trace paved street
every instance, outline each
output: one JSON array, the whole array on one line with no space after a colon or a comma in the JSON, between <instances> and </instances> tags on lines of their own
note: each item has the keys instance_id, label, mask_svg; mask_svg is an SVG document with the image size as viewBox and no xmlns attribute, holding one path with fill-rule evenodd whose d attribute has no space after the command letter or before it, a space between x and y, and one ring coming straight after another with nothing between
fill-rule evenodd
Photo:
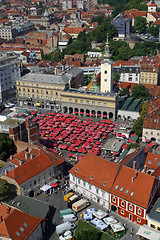
<instances>
[{"instance_id":1,"label":"paved street","mask_svg":"<svg viewBox=\"0 0 160 240\"><path fill-rule=\"evenodd\" d=\"M53 209L53 214L54 214L53 218L52 223L47 231L47 233L45 237L45 240L58 240L58 237L55 231L56 224L57 225L63 222L62 221L59 216L59 211L63 209L67 208L67 204L63 199L63 195L62 190L59 190L57 194L54 193L50 196L46 196L43 194L40 195L36 197L38 199L42 201L44 201L53 206L54 206L55 210L55 212ZM116 219L124 224L127 224L127 228L130 230L128 230L126 235L122 238L120 239L125 240L131 239L136 240L139 238L137 237L136 236L136 232L138 231L139 227L137 224L130 222L130 221L119 216L115 213L114 212L110 212L109 215L111 215L115 217ZM106 209L105 209L98 204L95 203L90 201L91 203L90 208L94 207L96 210L100 209L104 211L106 211ZM134 228L133 235L132 237L131 235L131 228ZM80 214L81 213L78 213L78 218ZM82 212L84 211L83 209Z\"/></svg>"}]
</instances>

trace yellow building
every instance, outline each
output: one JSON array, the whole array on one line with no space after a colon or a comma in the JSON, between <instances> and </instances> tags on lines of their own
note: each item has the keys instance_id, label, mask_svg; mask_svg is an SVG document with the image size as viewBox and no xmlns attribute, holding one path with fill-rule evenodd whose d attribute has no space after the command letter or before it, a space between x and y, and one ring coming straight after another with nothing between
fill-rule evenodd
<instances>
[{"instance_id":1,"label":"yellow building","mask_svg":"<svg viewBox=\"0 0 160 240\"><path fill-rule=\"evenodd\" d=\"M69 86L69 83L59 75L56 76L48 74L37 74L29 73L16 81L18 105L21 106L39 107L49 109L59 108L60 96L60 92L65 89L65 87Z\"/></svg>"},{"instance_id":2,"label":"yellow building","mask_svg":"<svg viewBox=\"0 0 160 240\"><path fill-rule=\"evenodd\" d=\"M160 77L160 69L159 60L160 56L158 55L151 58L150 58L146 56L143 57L140 68L140 84L144 84L159 85Z\"/></svg>"},{"instance_id":3,"label":"yellow building","mask_svg":"<svg viewBox=\"0 0 160 240\"><path fill-rule=\"evenodd\" d=\"M107 40L105 48L105 52L103 56L103 59L101 63L101 92L105 93L106 92L112 92L113 78L113 74L112 67L113 63L111 59L110 60L111 54L109 52L109 46L108 37L107 35Z\"/></svg>"},{"instance_id":4,"label":"yellow building","mask_svg":"<svg viewBox=\"0 0 160 240\"><path fill-rule=\"evenodd\" d=\"M150 227L155 229L156 230L160 231L160 199L159 197L149 212L146 217L147 221L147 225Z\"/></svg>"},{"instance_id":5,"label":"yellow building","mask_svg":"<svg viewBox=\"0 0 160 240\"><path fill-rule=\"evenodd\" d=\"M39 107L50 110L59 111L61 110L61 98L60 94L64 89L68 89L70 85L71 86L75 87L80 84L82 80L83 74L82 70L79 69L73 66L61 74L59 75L48 74L32 73L27 74L16 81L18 106L27 108L30 107Z\"/></svg>"},{"instance_id":6,"label":"yellow building","mask_svg":"<svg viewBox=\"0 0 160 240\"><path fill-rule=\"evenodd\" d=\"M72 89L71 87L71 89L64 91L61 92L61 96L62 112L65 113L78 115L85 116L90 117L88 116L94 117L107 118L111 118L115 119L117 116L117 107L118 95L113 93L108 93L94 92L81 90L77 89Z\"/></svg>"}]
</instances>

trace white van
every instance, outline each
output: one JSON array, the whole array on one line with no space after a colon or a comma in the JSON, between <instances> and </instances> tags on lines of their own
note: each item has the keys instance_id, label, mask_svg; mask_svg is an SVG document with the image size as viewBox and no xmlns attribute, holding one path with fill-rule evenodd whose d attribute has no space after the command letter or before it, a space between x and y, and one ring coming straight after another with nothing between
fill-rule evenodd
<instances>
[{"instance_id":1,"label":"white van","mask_svg":"<svg viewBox=\"0 0 160 240\"><path fill-rule=\"evenodd\" d=\"M72 232L70 231L66 231L64 234L59 236L59 240L69 240L73 239L72 236Z\"/></svg>"},{"instance_id":2,"label":"white van","mask_svg":"<svg viewBox=\"0 0 160 240\"><path fill-rule=\"evenodd\" d=\"M77 226L75 224L68 221L66 222L56 226L56 232L58 235L62 234L68 230L71 230L75 228Z\"/></svg>"},{"instance_id":3,"label":"white van","mask_svg":"<svg viewBox=\"0 0 160 240\"><path fill-rule=\"evenodd\" d=\"M62 219L63 221L64 222L70 221L68 222L70 222L78 220L77 219L77 217L73 214L67 214L69 215L64 215Z\"/></svg>"}]
</instances>

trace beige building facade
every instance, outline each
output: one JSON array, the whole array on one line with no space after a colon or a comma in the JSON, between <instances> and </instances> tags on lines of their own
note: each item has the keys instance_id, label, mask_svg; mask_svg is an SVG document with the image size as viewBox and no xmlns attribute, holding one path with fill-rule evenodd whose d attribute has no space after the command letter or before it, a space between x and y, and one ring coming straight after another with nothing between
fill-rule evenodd
<instances>
[{"instance_id":1,"label":"beige building facade","mask_svg":"<svg viewBox=\"0 0 160 240\"><path fill-rule=\"evenodd\" d=\"M116 119L117 115L117 107L118 95L113 93L105 93L97 92L85 91L77 89L68 89L70 90L63 91L61 92L61 96L62 112L65 113L86 116L105 118L111 118Z\"/></svg>"}]
</instances>

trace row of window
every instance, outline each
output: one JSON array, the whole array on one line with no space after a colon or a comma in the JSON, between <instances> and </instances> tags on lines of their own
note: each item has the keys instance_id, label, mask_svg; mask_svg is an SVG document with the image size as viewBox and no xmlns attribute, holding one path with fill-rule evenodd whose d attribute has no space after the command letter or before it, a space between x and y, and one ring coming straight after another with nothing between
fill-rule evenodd
<instances>
[{"instance_id":1,"label":"row of window","mask_svg":"<svg viewBox=\"0 0 160 240\"><path fill-rule=\"evenodd\" d=\"M50 97L48 96L47 96L44 98L43 94L42 96L36 95L35 97L35 94L30 95L32 94L25 95L27 94L23 93L23 96L20 92L19 95L19 97L22 97L20 96L31 98L31 96L34 100L34 98L41 99L39 98L44 99L45 99L49 100L54 101L53 97L48 98ZM58 97L55 97L55 101L58 101Z\"/></svg>"},{"instance_id":2,"label":"row of window","mask_svg":"<svg viewBox=\"0 0 160 240\"><path fill-rule=\"evenodd\" d=\"M83 182L83 186L86 187L86 182L82 180L78 179L78 183L79 185L81 180ZM90 190L92 189L92 185L90 184L88 184L89 191ZM99 190L97 187L96 189L96 193L98 196L99 192ZM105 192L103 191L101 191L102 195L103 198L105 194ZM73 175L73 181L75 181L75 177Z\"/></svg>"},{"instance_id":3,"label":"row of window","mask_svg":"<svg viewBox=\"0 0 160 240\"><path fill-rule=\"evenodd\" d=\"M32 183L32 180L29 184L29 188L32 189L32 187L33 187L40 183L41 182L41 177L38 177L37 181L36 178ZM43 179L42 180L45 180L46 178L46 173L43 174ZM23 192L27 191L26 190L26 186L23 187ZM52 173L50 170L49 175L51 178Z\"/></svg>"},{"instance_id":4,"label":"row of window","mask_svg":"<svg viewBox=\"0 0 160 240\"><path fill-rule=\"evenodd\" d=\"M146 74L142 73L142 77L145 77L143 76L147 77L151 77L155 78L155 74L145 73Z\"/></svg>"},{"instance_id":5,"label":"row of window","mask_svg":"<svg viewBox=\"0 0 160 240\"><path fill-rule=\"evenodd\" d=\"M160 231L160 227L157 227L157 229L156 226L152 224L149 226L155 229L155 227L159 232Z\"/></svg>"},{"instance_id":6,"label":"row of window","mask_svg":"<svg viewBox=\"0 0 160 240\"><path fill-rule=\"evenodd\" d=\"M158 137L160 134L158 131L156 134ZM146 130L145 134L148 135L148 132ZM153 135L153 131L151 131L150 134Z\"/></svg>"},{"instance_id":7,"label":"row of window","mask_svg":"<svg viewBox=\"0 0 160 240\"><path fill-rule=\"evenodd\" d=\"M141 219L137 217L137 222L141 223ZM124 215L124 210L121 209L121 214ZM132 215L129 216L131 221L132 218Z\"/></svg>"},{"instance_id":8,"label":"row of window","mask_svg":"<svg viewBox=\"0 0 160 240\"><path fill-rule=\"evenodd\" d=\"M28 91L26 92L30 92L30 90L31 90L32 93L36 93L34 92L38 93L42 92L40 93L43 94L45 93L47 96L49 93L48 91L41 90L41 91L37 89L38 90L32 89L29 89L23 88L23 92ZM52 94L53 96L53 91L50 91L51 96ZM57 95L55 96L58 96L58 92L54 93ZM19 88L20 93L21 92L21 88Z\"/></svg>"},{"instance_id":9,"label":"row of window","mask_svg":"<svg viewBox=\"0 0 160 240\"><path fill-rule=\"evenodd\" d=\"M155 80L150 81L152 80L151 79L147 80L148 79L143 80L145 79L142 79L142 83L151 83L152 82L154 85L155 81Z\"/></svg>"},{"instance_id":10,"label":"row of window","mask_svg":"<svg viewBox=\"0 0 160 240\"><path fill-rule=\"evenodd\" d=\"M85 104L90 105L90 101L86 100L87 101L81 100L80 101L81 104ZM102 106L102 102L98 102L97 104L98 106ZM106 101L105 103L104 101L103 106L105 106L106 108L107 105ZM73 99L69 99L69 102L72 103L73 103ZM92 105L96 105L94 100L93 102L92 100ZM78 103L78 99L75 99L75 103Z\"/></svg>"},{"instance_id":11,"label":"row of window","mask_svg":"<svg viewBox=\"0 0 160 240\"><path fill-rule=\"evenodd\" d=\"M125 207L125 202L123 201L121 201L121 205L120 203L121 207ZM132 211L133 211L133 206L131 205L129 205L129 210ZM115 204L116 202L116 198L114 197L113 196L112 200ZM138 214L141 215L142 213L141 209L138 209Z\"/></svg>"},{"instance_id":12,"label":"row of window","mask_svg":"<svg viewBox=\"0 0 160 240\"><path fill-rule=\"evenodd\" d=\"M42 85L38 84L34 85L34 83L30 84L32 83L29 83L25 84L24 81L22 85L21 82L18 82L17 85L19 86L23 85L21 86L29 86L36 87L45 88L49 88L54 89L52 88L59 89L63 90L64 88L65 87L60 87L51 85L47 86L49 85L45 85L41 84Z\"/></svg>"}]
</instances>

